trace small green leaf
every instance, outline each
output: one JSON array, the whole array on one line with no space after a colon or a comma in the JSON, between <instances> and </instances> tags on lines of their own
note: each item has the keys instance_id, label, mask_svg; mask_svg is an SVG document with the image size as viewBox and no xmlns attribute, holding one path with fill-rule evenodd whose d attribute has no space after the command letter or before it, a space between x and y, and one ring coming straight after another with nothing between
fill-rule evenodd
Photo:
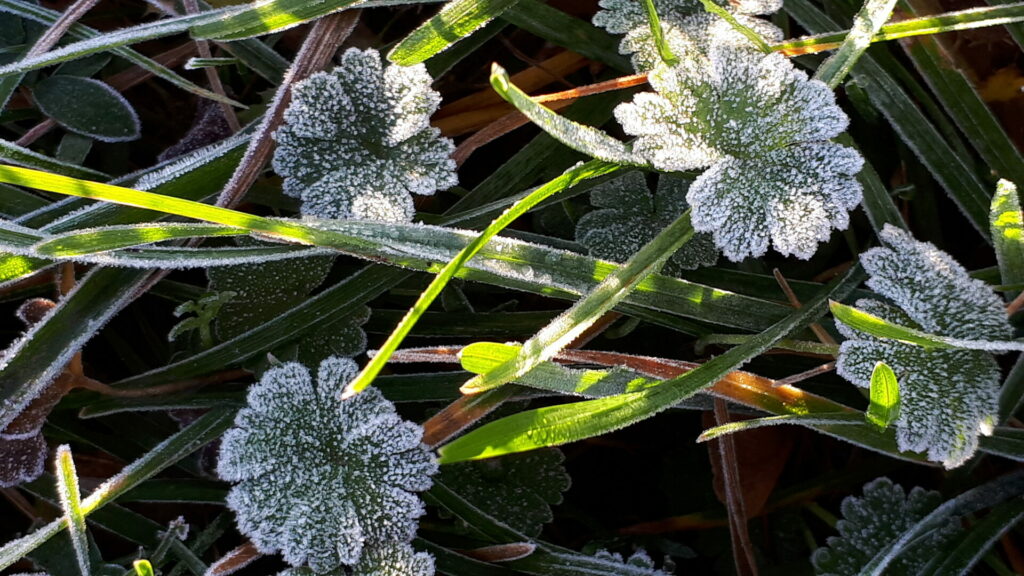
<instances>
[{"instance_id":1,"label":"small green leaf","mask_svg":"<svg viewBox=\"0 0 1024 576\"><path fill-rule=\"evenodd\" d=\"M154 576L154 571L152 566L150 562L146 559L141 559L133 561L133 566L136 576Z\"/></svg>"},{"instance_id":2,"label":"small green leaf","mask_svg":"<svg viewBox=\"0 0 1024 576\"><path fill-rule=\"evenodd\" d=\"M40 110L68 130L107 142L118 142L134 140L140 136L139 119L133 108L121 95L108 85L95 79L74 76L56 75L43 80L34 86L33 95Z\"/></svg>"},{"instance_id":3,"label":"small green leaf","mask_svg":"<svg viewBox=\"0 0 1024 576\"><path fill-rule=\"evenodd\" d=\"M866 420L883 430L894 422L898 416L899 406L899 385L896 375L890 367L883 362L878 362L872 372L870 384L870 404L866 416Z\"/></svg>"},{"instance_id":4,"label":"small green leaf","mask_svg":"<svg viewBox=\"0 0 1024 576\"><path fill-rule=\"evenodd\" d=\"M438 13L415 30L398 43L387 56L388 60L398 65L407 66L421 63L479 29L514 5L519 0L454 0L444 6Z\"/></svg>"},{"instance_id":5,"label":"small green leaf","mask_svg":"<svg viewBox=\"0 0 1024 576\"><path fill-rule=\"evenodd\" d=\"M56 461L58 491L65 519L68 524L73 550L82 576L91 576L88 536L82 506L78 479L70 449L66 444L57 448Z\"/></svg>"},{"instance_id":6,"label":"small green leaf","mask_svg":"<svg viewBox=\"0 0 1024 576\"><path fill-rule=\"evenodd\" d=\"M1004 179L999 181L991 204L990 215L990 227L1000 271L1002 283L1008 285L1024 283L1024 218L1016 184Z\"/></svg>"}]
</instances>

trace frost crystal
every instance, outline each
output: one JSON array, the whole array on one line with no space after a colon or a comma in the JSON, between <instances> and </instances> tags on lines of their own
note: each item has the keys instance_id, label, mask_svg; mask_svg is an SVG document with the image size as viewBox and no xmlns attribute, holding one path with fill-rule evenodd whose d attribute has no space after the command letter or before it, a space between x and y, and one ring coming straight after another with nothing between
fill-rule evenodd
<instances>
[{"instance_id":1,"label":"frost crystal","mask_svg":"<svg viewBox=\"0 0 1024 576\"><path fill-rule=\"evenodd\" d=\"M633 172L594 188L591 193L591 203L600 208L583 216L576 224L576 240L587 248L592 256L621 263L628 259L687 209L686 195L689 188L689 180L663 173L659 178L657 188L653 195L649 192L643 173ZM663 269L665 273L676 275L681 271L712 265L717 261L718 253L709 234L698 233L668 260Z\"/></svg>"},{"instance_id":2,"label":"frost crystal","mask_svg":"<svg viewBox=\"0 0 1024 576\"><path fill-rule=\"evenodd\" d=\"M822 576L851 576L859 573L868 562L941 504L940 493L916 487L907 495L902 488L884 477L865 484L863 497L846 497L841 506L843 518L835 524L840 535L827 538L827 547L817 549L811 558L817 573ZM957 519L951 518L947 524L917 540L886 568L886 574L897 576L920 574L928 563L959 528Z\"/></svg>"},{"instance_id":3,"label":"frost crystal","mask_svg":"<svg viewBox=\"0 0 1024 576\"><path fill-rule=\"evenodd\" d=\"M388 543L378 546L367 547L364 551L360 560L350 572L342 568L319 574L305 567L299 568L293 568L283 572L278 576L433 576L435 572L434 558L427 552L416 552L410 545L403 543Z\"/></svg>"},{"instance_id":4,"label":"frost crystal","mask_svg":"<svg viewBox=\"0 0 1024 576\"><path fill-rule=\"evenodd\" d=\"M307 368L291 362L269 371L248 392L247 407L239 412L234 427L224 435L217 472L223 479L237 483L227 497L228 506L236 513L239 530L251 539L262 553L281 551L289 565L307 564L319 574L342 566L375 562L371 548L411 542L416 530L416 519L424 513L424 506L415 493L429 488L438 464L421 441L422 428L397 416L392 404L373 388L341 402L339 392L358 372L352 359L332 357L321 363L315 384ZM382 569L375 573L390 574Z\"/></svg>"},{"instance_id":5,"label":"frost crystal","mask_svg":"<svg viewBox=\"0 0 1024 576\"><path fill-rule=\"evenodd\" d=\"M930 460L942 462L948 469L959 466L976 451L979 434L990 430L997 411L1000 371L992 355L983 351L941 348L927 348L865 334L840 323L837 328L848 338L841 346L837 372L852 383L869 388L871 371L879 360L888 364L900 378L901 410L896 426L899 448L904 451L926 452ZM1013 333L999 297L981 281L970 278L966 270L934 245L914 240L908 232L887 225L879 237L888 247L871 249L863 254L861 260L870 277L867 283L873 290L893 301L898 307L872 300L859 300L856 307L890 321L938 335L964 339L1003 340L1010 338Z\"/></svg>"},{"instance_id":6,"label":"frost crystal","mask_svg":"<svg viewBox=\"0 0 1024 576\"><path fill-rule=\"evenodd\" d=\"M765 254L770 239L778 252L806 259L812 256L819 242L827 240L832 228L844 229L848 224L848 212L861 202L861 188L854 178L864 161L853 149L826 141L845 130L848 120L828 87L798 70L783 56L726 46L713 46L705 59L685 60L673 67L661 66L648 76L655 93L642 93L616 108L616 116L627 133L637 136L633 149L659 170L680 171L710 167L692 183L687 198L693 209L693 223L696 231L712 233L716 244L731 261Z\"/></svg>"},{"instance_id":7,"label":"frost crystal","mask_svg":"<svg viewBox=\"0 0 1024 576\"><path fill-rule=\"evenodd\" d=\"M440 96L430 88L431 78L423 65L407 67L391 66L384 70L379 53L373 50L362 51L354 48L345 52L338 67L331 73L313 74L295 87L292 101L284 116L285 123L275 134L277 145L273 167L284 179L283 191L288 195L302 198L302 213L327 218L357 218L391 221L410 221L415 214L411 194L429 195L457 184L452 142L429 124L429 118L440 102Z\"/></svg>"},{"instance_id":8,"label":"frost crystal","mask_svg":"<svg viewBox=\"0 0 1024 576\"><path fill-rule=\"evenodd\" d=\"M664 37L670 48L677 57L690 58L707 51L710 46L717 44L726 44L736 46L750 46L750 41L717 15L707 13L699 0L655 0L654 4L659 17ZM654 40L643 5L636 0L600 0L599 4L602 9L593 18L594 25L604 27L609 33L625 35L620 45L620 53L631 55L634 67L639 72L649 72L662 61ZM750 28L770 42L782 41L783 33L779 28L764 20L751 16L772 13L781 8L782 0L744 0L729 2L718 0L719 4L733 12L740 23Z\"/></svg>"}]
</instances>

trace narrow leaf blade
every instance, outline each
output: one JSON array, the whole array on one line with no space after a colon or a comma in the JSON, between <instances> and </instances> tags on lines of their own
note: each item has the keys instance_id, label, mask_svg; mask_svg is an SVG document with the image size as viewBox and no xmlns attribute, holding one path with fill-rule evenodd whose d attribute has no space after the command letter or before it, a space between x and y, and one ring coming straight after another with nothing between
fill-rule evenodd
<instances>
[{"instance_id":1,"label":"narrow leaf blade","mask_svg":"<svg viewBox=\"0 0 1024 576\"><path fill-rule=\"evenodd\" d=\"M865 418L868 422L883 430L893 423L898 416L900 399L898 379L892 369L883 362L878 362L872 372L870 384L870 404Z\"/></svg>"}]
</instances>

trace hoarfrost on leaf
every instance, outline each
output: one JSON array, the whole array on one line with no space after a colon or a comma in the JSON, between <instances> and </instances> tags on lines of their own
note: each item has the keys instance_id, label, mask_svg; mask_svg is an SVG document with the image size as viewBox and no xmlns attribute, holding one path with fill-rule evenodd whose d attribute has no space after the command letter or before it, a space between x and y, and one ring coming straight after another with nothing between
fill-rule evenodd
<instances>
[{"instance_id":1,"label":"hoarfrost on leaf","mask_svg":"<svg viewBox=\"0 0 1024 576\"><path fill-rule=\"evenodd\" d=\"M664 38L675 55L684 59L698 57L713 45L726 44L739 47L750 46L750 41L723 19L713 14L707 13L699 0L655 0L654 4L659 17ZM631 56L633 65L637 72L648 72L662 62L642 3L635 0L599 0L600 9L594 16L593 23L613 34L625 34L619 48L620 53ZM773 13L781 8L782 0L744 0L732 2L718 0L719 4L734 14L738 22L754 31L769 42L780 42L783 38L783 32L771 23L753 16Z\"/></svg>"},{"instance_id":2,"label":"hoarfrost on leaf","mask_svg":"<svg viewBox=\"0 0 1024 576\"><path fill-rule=\"evenodd\" d=\"M887 363L900 378L901 410L896 424L899 449L905 451L926 452L930 460L942 462L947 468L957 467L973 455L978 445L978 434L989 432L997 413L1000 372L993 355L985 351L943 348L926 348L899 341L874 337L839 323L838 327L847 339L841 347L836 371L852 383L869 388L871 371L878 360ZM942 336L983 340L1007 340L1013 333L1000 298L982 282L971 278L963 267L932 244L917 241L906 231L887 225L879 236L887 247L872 248L862 255L861 260L870 277L866 284L876 292L892 300L897 306L874 300L857 301L858 308L892 322Z\"/></svg>"},{"instance_id":3,"label":"hoarfrost on leaf","mask_svg":"<svg viewBox=\"0 0 1024 576\"><path fill-rule=\"evenodd\" d=\"M266 372L260 381L249 389L246 407L236 417L235 426L224 435L218 467L220 478L236 483L227 497L228 506L236 512L238 528L264 553L282 552L285 561L295 566L308 564L317 574L360 562L366 551L376 546L410 542L416 532L416 519L424 513L424 506L416 493L428 489L438 464L421 441L422 428L396 415L393 405L374 388L341 402L340 392L359 370L352 359L332 357L321 363L316 381L304 366L290 362Z\"/></svg>"},{"instance_id":4,"label":"hoarfrost on leaf","mask_svg":"<svg viewBox=\"0 0 1024 576\"><path fill-rule=\"evenodd\" d=\"M273 167L284 179L283 189L286 194L303 199L301 213L326 218L355 218L391 221L410 221L414 214L411 194L429 195L457 184L452 142L428 124L430 116L437 108L441 97L430 88L431 78L423 65L384 67L378 51L351 48L344 53L338 66L330 73L316 73L296 85L291 103L284 115L284 124L275 134L277 145Z\"/></svg>"},{"instance_id":5,"label":"hoarfrost on leaf","mask_svg":"<svg viewBox=\"0 0 1024 576\"><path fill-rule=\"evenodd\" d=\"M806 259L812 256L819 242L827 240L832 228L845 229L849 222L848 213L861 202L861 187L854 177L864 162L855 150L827 141L846 129L848 120L826 84L809 78L780 54L762 54L754 50L713 45L706 58L684 60L674 67L660 66L648 76L655 93L639 93L632 102L617 106L615 114L627 133L637 136L632 148L659 170L678 171L709 168L692 183L687 198L693 210L694 229L712 234L716 245L732 261L765 254L770 241L778 252Z\"/></svg>"},{"instance_id":6,"label":"hoarfrost on leaf","mask_svg":"<svg viewBox=\"0 0 1024 576\"><path fill-rule=\"evenodd\" d=\"M942 503L939 493L915 487L907 495L903 488L882 477L865 484L863 497L848 496L841 504L843 518L835 524L840 535L827 538L827 546L817 549L811 557L818 576L850 576L858 574L866 564ZM917 540L886 568L886 574L905 576L920 574L925 567L959 529L957 518L950 518L947 523Z\"/></svg>"},{"instance_id":7,"label":"hoarfrost on leaf","mask_svg":"<svg viewBox=\"0 0 1024 576\"><path fill-rule=\"evenodd\" d=\"M591 192L591 202L600 209L587 213L576 224L576 240L587 248L592 256L621 263L625 262L642 247L655 238L658 233L686 211L689 206L685 199L690 181L675 175L661 174L654 195L649 191L643 173L632 172L594 188ZM712 265L717 261L718 253L709 234L698 233L668 260L663 269L664 273L678 275L681 271Z\"/></svg>"},{"instance_id":8,"label":"hoarfrost on leaf","mask_svg":"<svg viewBox=\"0 0 1024 576\"><path fill-rule=\"evenodd\" d=\"M324 573L318 573L307 567L291 568L279 574L279 576L433 576L435 572L435 565L433 556L426 552L417 552L407 543L387 543L377 546L371 546L364 549L361 559L350 571L341 567Z\"/></svg>"}]
</instances>

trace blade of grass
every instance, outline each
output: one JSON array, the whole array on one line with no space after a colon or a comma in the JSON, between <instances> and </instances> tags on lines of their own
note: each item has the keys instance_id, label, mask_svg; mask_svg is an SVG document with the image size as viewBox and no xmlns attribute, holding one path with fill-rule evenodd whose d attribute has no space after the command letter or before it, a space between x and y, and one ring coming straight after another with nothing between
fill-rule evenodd
<instances>
[{"instance_id":1,"label":"blade of grass","mask_svg":"<svg viewBox=\"0 0 1024 576\"><path fill-rule=\"evenodd\" d=\"M437 14L425 22L399 42L386 56L389 61L404 66L408 66L420 63L445 50L499 16L519 0L454 0L445 5Z\"/></svg>"},{"instance_id":2,"label":"blade of grass","mask_svg":"<svg viewBox=\"0 0 1024 576\"><path fill-rule=\"evenodd\" d=\"M235 411L231 409L216 409L201 416L191 424L172 436L99 486L82 503L81 509L82 515L87 516L115 500L127 491L220 436L233 423ZM46 525L27 535L7 543L0 550L0 570L5 569L67 527L67 521L62 518Z\"/></svg>"},{"instance_id":3,"label":"blade of grass","mask_svg":"<svg viewBox=\"0 0 1024 576\"><path fill-rule=\"evenodd\" d=\"M469 394L481 392L509 382L525 374L540 363L551 358L590 327L634 289L640 281L664 264L667 259L692 238L694 231L687 211L662 231L615 272L607 277L587 295L529 339L512 359L485 374L475 376L462 387L463 393Z\"/></svg>"},{"instance_id":4,"label":"blade of grass","mask_svg":"<svg viewBox=\"0 0 1024 576\"><path fill-rule=\"evenodd\" d=\"M925 570L921 575L950 576L970 573L971 569L989 550L994 543L1024 518L1024 499L1017 498L995 508L981 520L973 524L965 536L951 548L947 547Z\"/></svg>"},{"instance_id":5,"label":"blade of grass","mask_svg":"<svg viewBox=\"0 0 1024 576\"><path fill-rule=\"evenodd\" d=\"M999 180L990 210L990 224L1002 285L1014 285L1024 283L1024 217L1016 185L1007 180ZM1012 298L1015 294L1011 292L1007 296Z\"/></svg>"},{"instance_id":6,"label":"blade of grass","mask_svg":"<svg viewBox=\"0 0 1024 576\"><path fill-rule=\"evenodd\" d=\"M78 178L106 179L110 178L104 173L55 159L33 151L6 140L0 139L0 160L14 164Z\"/></svg>"},{"instance_id":7,"label":"blade of grass","mask_svg":"<svg viewBox=\"0 0 1024 576\"><path fill-rule=\"evenodd\" d=\"M628 59L618 52L618 39L585 21L571 16L556 8L547 5L537 0L521 0L502 14L501 18L522 29L557 45L562 46L587 57L604 63L624 73L632 73L633 69Z\"/></svg>"},{"instance_id":8,"label":"blade of grass","mask_svg":"<svg viewBox=\"0 0 1024 576\"><path fill-rule=\"evenodd\" d=\"M825 83L833 89L839 86L849 73L854 65L871 43L874 36L889 18L898 0L867 0L855 17L851 29L837 51L818 67L815 73L815 78Z\"/></svg>"},{"instance_id":9,"label":"blade of grass","mask_svg":"<svg viewBox=\"0 0 1024 576\"><path fill-rule=\"evenodd\" d=\"M548 196L572 186L580 181L610 173L618 169L617 165L595 160L567 171L557 178L538 188L529 195L512 206L496 219L439 271L434 279L378 351L374 357L360 373L346 388L342 395L343 398L360 392L368 386L384 366L391 355L399 346L416 322L459 269L482 249L495 235Z\"/></svg>"},{"instance_id":10,"label":"blade of grass","mask_svg":"<svg viewBox=\"0 0 1024 576\"><path fill-rule=\"evenodd\" d=\"M64 521L67 525L70 533L73 551L82 576L92 576L90 564L88 535L84 515L82 509L78 478L69 445L60 445L56 451L56 463L58 492L64 515Z\"/></svg>"},{"instance_id":11,"label":"blade of grass","mask_svg":"<svg viewBox=\"0 0 1024 576\"><path fill-rule=\"evenodd\" d=\"M863 271L856 265L845 275L826 287L805 305L757 336L681 376L667 380L656 386L642 391L570 404L543 408L520 413L485 425L439 449L440 461L446 463L483 458L567 443L613 431L649 417L710 386L727 374L768 349L776 341L816 320L823 312L830 298L843 297L863 279Z\"/></svg>"}]
</instances>

